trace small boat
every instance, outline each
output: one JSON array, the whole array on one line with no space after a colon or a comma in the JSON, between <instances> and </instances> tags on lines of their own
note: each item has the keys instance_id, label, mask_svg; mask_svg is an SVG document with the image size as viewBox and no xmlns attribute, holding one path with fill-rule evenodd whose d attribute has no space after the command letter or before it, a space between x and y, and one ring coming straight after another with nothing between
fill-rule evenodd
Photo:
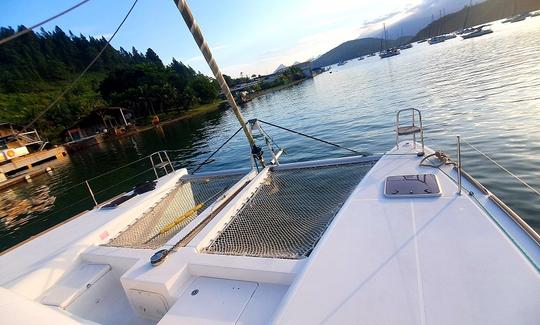
<instances>
[{"instance_id":1,"label":"small boat","mask_svg":"<svg viewBox=\"0 0 540 325\"><path fill-rule=\"evenodd\" d=\"M358 62L359 61L366 59L362 56L358 58Z\"/></svg>"},{"instance_id":2,"label":"small boat","mask_svg":"<svg viewBox=\"0 0 540 325\"><path fill-rule=\"evenodd\" d=\"M371 53L367 55L367 57L371 57L375 56L375 53Z\"/></svg>"},{"instance_id":3,"label":"small boat","mask_svg":"<svg viewBox=\"0 0 540 325\"><path fill-rule=\"evenodd\" d=\"M506 19L501 23L514 23L525 20L531 14L527 13L521 13L523 14L516 15Z\"/></svg>"},{"instance_id":4,"label":"small boat","mask_svg":"<svg viewBox=\"0 0 540 325\"><path fill-rule=\"evenodd\" d=\"M397 48L389 48L391 49L387 49L380 52L379 55L381 59L384 58L386 58L398 55L400 54L400 50Z\"/></svg>"},{"instance_id":5,"label":"small boat","mask_svg":"<svg viewBox=\"0 0 540 325\"><path fill-rule=\"evenodd\" d=\"M417 44L423 43L429 40L427 39L423 39L418 41L417 40Z\"/></svg>"},{"instance_id":6,"label":"small boat","mask_svg":"<svg viewBox=\"0 0 540 325\"><path fill-rule=\"evenodd\" d=\"M346 64L348 62L346 61L341 61L336 65L338 66L342 66Z\"/></svg>"},{"instance_id":7,"label":"small boat","mask_svg":"<svg viewBox=\"0 0 540 325\"><path fill-rule=\"evenodd\" d=\"M402 45L398 48L401 50L409 49L412 48L412 44L411 43L407 43L407 44Z\"/></svg>"},{"instance_id":8,"label":"small boat","mask_svg":"<svg viewBox=\"0 0 540 325\"><path fill-rule=\"evenodd\" d=\"M443 36L435 36L428 40L428 43L431 45L437 44L446 41L446 38Z\"/></svg>"},{"instance_id":9,"label":"small boat","mask_svg":"<svg viewBox=\"0 0 540 325\"><path fill-rule=\"evenodd\" d=\"M468 39L482 36L488 34L492 33L494 32L490 29L477 29L474 31L460 36L464 39Z\"/></svg>"}]
</instances>

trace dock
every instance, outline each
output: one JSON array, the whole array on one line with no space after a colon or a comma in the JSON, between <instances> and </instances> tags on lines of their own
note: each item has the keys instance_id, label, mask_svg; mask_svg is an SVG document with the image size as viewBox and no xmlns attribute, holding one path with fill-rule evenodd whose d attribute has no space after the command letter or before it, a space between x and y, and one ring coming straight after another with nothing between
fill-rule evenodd
<instances>
[{"instance_id":1,"label":"dock","mask_svg":"<svg viewBox=\"0 0 540 325\"><path fill-rule=\"evenodd\" d=\"M24 178L29 175L30 177L38 175L46 172L46 167L40 166L46 162L63 159L67 156L67 151L62 145L54 148L40 151L12 159L8 162L0 165L0 189L5 188L26 179ZM11 178L9 176L22 171L26 171L22 174Z\"/></svg>"}]
</instances>

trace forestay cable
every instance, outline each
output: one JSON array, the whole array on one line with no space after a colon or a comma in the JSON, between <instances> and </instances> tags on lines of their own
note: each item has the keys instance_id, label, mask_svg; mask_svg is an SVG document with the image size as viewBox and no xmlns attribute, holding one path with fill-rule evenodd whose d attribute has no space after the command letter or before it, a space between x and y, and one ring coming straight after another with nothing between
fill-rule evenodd
<instances>
[{"instance_id":1,"label":"forestay cable","mask_svg":"<svg viewBox=\"0 0 540 325\"><path fill-rule=\"evenodd\" d=\"M540 196L540 192L536 189L530 185L517 175L513 173L509 170L490 157L486 154L481 151L470 143L464 139L462 137L462 140L474 150L480 154L507 173L513 177L525 186L535 193Z\"/></svg>"},{"instance_id":2,"label":"forestay cable","mask_svg":"<svg viewBox=\"0 0 540 325\"><path fill-rule=\"evenodd\" d=\"M69 8L51 17L32 26L16 33L12 35L0 40L0 45L4 44L21 36L31 31L36 28L41 26L73 10L90 1L91 0L84 0Z\"/></svg>"},{"instance_id":3,"label":"forestay cable","mask_svg":"<svg viewBox=\"0 0 540 325\"><path fill-rule=\"evenodd\" d=\"M363 152L362 152L336 144L307 134L287 128L268 122L261 120L257 120L259 121L266 124L286 131L306 137L335 147L352 152L359 155L365 156L369 156L371 154Z\"/></svg>"}]
</instances>

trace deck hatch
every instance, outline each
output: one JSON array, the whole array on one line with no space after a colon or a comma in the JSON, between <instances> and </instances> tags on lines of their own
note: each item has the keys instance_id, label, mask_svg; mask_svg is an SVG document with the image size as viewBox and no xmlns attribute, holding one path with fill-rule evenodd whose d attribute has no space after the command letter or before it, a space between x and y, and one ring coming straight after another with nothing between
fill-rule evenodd
<instances>
[{"instance_id":1,"label":"deck hatch","mask_svg":"<svg viewBox=\"0 0 540 325\"><path fill-rule=\"evenodd\" d=\"M389 197L416 197L437 196L441 196L441 190L437 178L434 174L418 174L416 175L408 175L390 176L386 178L385 185L385 195Z\"/></svg>"},{"instance_id":2,"label":"deck hatch","mask_svg":"<svg viewBox=\"0 0 540 325\"><path fill-rule=\"evenodd\" d=\"M207 253L216 254L297 259L308 256L332 220L358 183L374 165L375 161L326 166L271 170L252 196L233 218L223 231L218 235L204 251Z\"/></svg>"},{"instance_id":3,"label":"deck hatch","mask_svg":"<svg viewBox=\"0 0 540 325\"><path fill-rule=\"evenodd\" d=\"M182 177L171 191L153 207L147 211L138 219L126 229L104 246L136 248L143 249L156 249L164 244L181 230L201 213L219 197L219 193L223 193L239 181L246 173L235 173L226 175L212 176L192 176ZM208 200L202 209L190 215L168 231L159 235L160 230L170 224L197 205Z\"/></svg>"}]
</instances>

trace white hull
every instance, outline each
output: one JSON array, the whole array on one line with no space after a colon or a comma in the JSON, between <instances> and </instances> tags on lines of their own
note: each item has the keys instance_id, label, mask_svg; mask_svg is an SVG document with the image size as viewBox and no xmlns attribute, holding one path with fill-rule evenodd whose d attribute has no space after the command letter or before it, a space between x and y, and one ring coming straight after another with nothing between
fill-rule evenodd
<instances>
[{"instance_id":1,"label":"white hull","mask_svg":"<svg viewBox=\"0 0 540 325\"><path fill-rule=\"evenodd\" d=\"M156 250L102 246L131 224L172 189L186 171L182 169L160 179L155 190L136 197L114 210L93 210L0 256L1 270L0 312L4 324L28 324L54 320L55 324L215 324L253 324L276 323L282 324L347 323L382 324L537 324L540 317L538 306L540 299L540 247L516 221L470 181L464 181L464 194L457 195L456 171L447 165L439 169L419 166L416 146L401 142L400 147L383 156L358 184L327 228L311 253L302 258L276 258L213 254L204 252L233 220L238 211L267 180L272 171L268 167L257 175L251 172L162 246L168 249L190 233L222 203L233 197L190 241L171 252L161 265L153 267L148 261ZM439 180L442 193L439 197L388 198L383 193L385 177L410 174L433 173ZM369 162L370 158L344 158L335 160L281 165L272 170L292 170L314 166Z\"/></svg>"}]
</instances>

